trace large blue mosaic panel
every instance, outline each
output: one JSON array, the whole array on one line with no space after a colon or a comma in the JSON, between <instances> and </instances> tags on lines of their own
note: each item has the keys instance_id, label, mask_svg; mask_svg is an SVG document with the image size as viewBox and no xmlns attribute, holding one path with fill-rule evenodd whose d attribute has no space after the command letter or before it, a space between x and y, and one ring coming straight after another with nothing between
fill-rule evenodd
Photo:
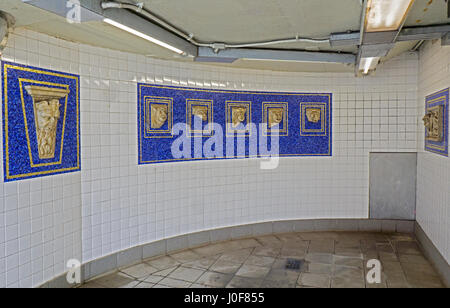
<instances>
[{"instance_id":1,"label":"large blue mosaic panel","mask_svg":"<svg viewBox=\"0 0 450 308\"><path fill-rule=\"evenodd\" d=\"M3 137L4 181L10 181L76 171L80 170L80 137L79 92L79 76L6 62L2 62L3 98Z\"/></svg>"},{"instance_id":2,"label":"large blue mosaic panel","mask_svg":"<svg viewBox=\"0 0 450 308\"><path fill-rule=\"evenodd\" d=\"M448 132L449 130L449 90L448 88L430 95L426 97L424 124L425 124L425 150L431 152L448 157L449 151L448 152L449 140Z\"/></svg>"},{"instance_id":3,"label":"large blue mosaic panel","mask_svg":"<svg viewBox=\"0 0 450 308\"><path fill-rule=\"evenodd\" d=\"M279 157L308 156L332 156L332 93L295 93L217 90L189 88L144 84L138 84L138 128L139 164L147 164L169 162L197 160L249 158L275 156L264 150L277 146ZM184 155L174 155L173 148L182 150ZM190 142L179 144L182 136ZM207 148L212 149L215 154L207 153Z\"/></svg>"}]
</instances>

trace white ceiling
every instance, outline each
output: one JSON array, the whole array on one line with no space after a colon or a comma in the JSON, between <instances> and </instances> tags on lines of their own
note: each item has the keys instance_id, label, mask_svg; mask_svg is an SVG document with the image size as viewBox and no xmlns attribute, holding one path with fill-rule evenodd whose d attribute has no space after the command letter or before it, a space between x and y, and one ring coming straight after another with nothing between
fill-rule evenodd
<instances>
[{"instance_id":1,"label":"white ceiling","mask_svg":"<svg viewBox=\"0 0 450 308\"><path fill-rule=\"evenodd\" d=\"M198 41L236 43L261 41L277 39L292 38L296 36L321 38L326 37L335 32L359 31L361 7L360 0L169 0L128 0L123 2L131 3L144 2L147 9L188 33L193 33ZM165 59L175 59L181 61L192 61L192 59L177 58L173 53L101 22L91 22L80 24L68 24L64 18L23 3L19 0L0 0L0 9L13 15L16 19L16 25L64 39L89 44L96 46L143 54ZM405 25L410 26L449 23L445 0L416 0ZM287 63L271 61L254 61L240 60L226 66L289 71L354 71L351 66L340 64L308 63ZM328 51L357 52L356 47L347 47L333 48L328 44L317 44L293 43L282 45L276 45L276 48L317 50ZM391 52L389 58L412 48L415 42L398 44Z\"/></svg>"}]
</instances>

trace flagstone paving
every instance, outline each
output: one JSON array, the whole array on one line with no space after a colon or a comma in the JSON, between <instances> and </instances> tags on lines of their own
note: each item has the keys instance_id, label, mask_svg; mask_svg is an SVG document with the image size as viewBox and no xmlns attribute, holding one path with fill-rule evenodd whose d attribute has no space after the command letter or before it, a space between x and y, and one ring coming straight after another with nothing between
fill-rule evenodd
<instances>
[{"instance_id":1,"label":"flagstone paving","mask_svg":"<svg viewBox=\"0 0 450 308\"><path fill-rule=\"evenodd\" d=\"M91 280L84 284L81 288L265 288L404 288L444 288L443 283L431 264L422 254L416 241L412 235L400 234L341 232L312 232L308 233L292 233L266 236L222 242L183 251L147 260L139 264L126 267L118 271ZM372 259L380 260L382 267L380 283L370 284L366 278L371 268L367 268L367 262ZM298 268L286 269L288 259L300 260Z\"/></svg>"}]
</instances>

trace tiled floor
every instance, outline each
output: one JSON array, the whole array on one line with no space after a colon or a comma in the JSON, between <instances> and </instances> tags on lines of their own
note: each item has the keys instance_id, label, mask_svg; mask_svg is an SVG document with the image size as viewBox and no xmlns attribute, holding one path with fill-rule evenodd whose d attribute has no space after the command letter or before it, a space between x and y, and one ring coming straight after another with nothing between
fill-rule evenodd
<instances>
[{"instance_id":1,"label":"tiled floor","mask_svg":"<svg viewBox=\"0 0 450 308\"><path fill-rule=\"evenodd\" d=\"M134 288L203 288L207 287L218 288L293 288L297 287L336 288L363 288L444 287L438 275L428 261L423 257L414 238L407 234L357 233L340 232L318 232L314 233L293 233L267 236L224 242L175 253L170 255L147 260L140 264L124 268L117 272L92 280L81 287L88 288L117 287ZM379 259L382 264L382 284L368 284L365 278L368 270L366 264L369 259ZM286 270L287 259L294 259L302 261L298 269Z\"/></svg>"}]
</instances>

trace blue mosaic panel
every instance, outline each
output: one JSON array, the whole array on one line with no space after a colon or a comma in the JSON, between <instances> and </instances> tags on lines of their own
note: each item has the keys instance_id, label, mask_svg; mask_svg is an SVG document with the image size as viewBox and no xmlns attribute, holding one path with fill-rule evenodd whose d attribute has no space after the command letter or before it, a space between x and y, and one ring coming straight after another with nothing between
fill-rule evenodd
<instances>
[{"instance_id":1,"label":"blue mosaic panel","mask_svg":"<svg viewBox=\"0 0 450 308\"><path fill-rule=\"evenodd\" d=\"M3 98L3 140L4 178L5 182L69 172L80 171L80 140L79 101L79 76L6 62L2 62ZM59 108L56 100L53 112L49 108L36 111L40 108L31 95L31 88L46 92L50 89L54 92L61 91L65 93L59 100ZM38 131L43 132L48 126L50 122L55 123L52 127L56 129L56 133L48 133L54 137L54 150L46 150L54 153L44 155L38 143ZM51 105L51 99L40 93L40 101L45 101L44 104ZM37 112L44 116L37 117Z\"/></svg>"},{"instance_id":2,"label":"blue mosaic panel","mask_svg":"<svg viewBox=\"0 0 450 308\"><path fill-rule=\"evenodd\" d=\"M284 93L254 92L187 88L145 84L138 84L138 148L139 153L138 164L145 164L196 160L268 157L267 152L251 150L254 138L257 135L259 142L265 136L267 148L271 148L272 142L271 136L279 135L279 157L304 156L332 156L332 94ZM172 146L182 133L173 127L179 127L180 123L186 128L186 134L191 140L189 153L182 157L175 157L172 153ZM223 148L214 144L215 156L209 156L198 150L198 145L206 147L214 139L223 141ZM306 114L309 107L320 110L320 121L309 121ZM160 128L161 123L152 126L152 114L157 115L158 110L164 110L165 114L162 119L166 121ZM276 110L283 110L279 113L278 126L259 127L260 123L270 123L271 117L276 117ZM241 108L240 122L232 123L234 108ZM245 155L239 155L238 149L245 143ZM247 125L252 123L258 126ZM235 141L230 143L230 139Z\"/></svg>"},{"instance_id":3,"label":"blue mosaic panel","mask_svg":"<svg viewBox=\"0 0 450 308\"><path fill-rule=\"evenodd\" d=\"M427 114L431 110L442 106L443 110L443 123L444 129L442 141L438 142L427 139L427 131L425 128L425 150L431 152L448 157L449 151L448 152L449 140L448 132L449 130L449 88L443 90L430 95L426 97L425 114Z\"/></svg>"}]
</instances>

